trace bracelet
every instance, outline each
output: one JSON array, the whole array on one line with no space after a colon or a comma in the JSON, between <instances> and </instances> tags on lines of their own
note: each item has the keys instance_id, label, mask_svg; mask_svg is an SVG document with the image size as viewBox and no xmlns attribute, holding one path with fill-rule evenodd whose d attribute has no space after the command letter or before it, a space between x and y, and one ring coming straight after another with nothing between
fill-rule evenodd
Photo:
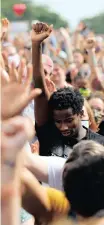
<instances>
[{"instance_id":1,"label":"bracelet","mask_svg":"<svg viewBox=\"0 0 104 225\"><path fill-rule=\"evenodd\" d=\"M3 163L3 164L12 168L16 167L15 166L15 163L8 160L4 160Z\"/></svg>"}]
</instances>

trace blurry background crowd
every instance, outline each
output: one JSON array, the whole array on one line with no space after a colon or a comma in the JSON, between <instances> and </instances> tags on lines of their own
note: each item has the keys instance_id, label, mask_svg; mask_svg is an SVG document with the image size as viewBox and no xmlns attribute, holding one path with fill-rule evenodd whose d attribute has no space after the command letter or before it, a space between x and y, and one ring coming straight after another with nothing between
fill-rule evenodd
<instances>
[{"instance_id":1,"label":"blurry background crowd","mask_svg":"<svg viewBox=\"0 0 104 225\"><path fill-rule=\"evenodd\" d=\"M39 154L40 147L40 143L37 137L34 133L35 118L34 113L35 103L34 99L41 94L41 89L34 89L34 80L32 75L33 71L32 65L33 61L33 47L31 33L32 25L36 26L36 24L42 22L51 25L52 33L51 31L48 38L42 40L42 62L47 89L49 90L50 96L55 92L63 88L73 88L78 91L84 97L83 116L81 120L82 124L86 129L90 129L94 132L101 135L103 140L104 132L104 12L98 15L88 19L81 19L74 28L71 27L68 20L45 6L38 5L30 1L16 1L10 0L1 2L1 14L3 18L1 21L1 32L0 36L1 40L0 66L1 80L1 136L2 140L1 147L2 177L2 203L3 225L7 225L7 218L11 219L9 225L19 225L18 212L20 210L21 200L19 193L20 189L20 179L18 175L21 169L21 162L24 158L25 153L19 157L17 157L17 152L22 149L27 141L30 143L32 153ZM42 196L46 194L41 189L41 185L34 180L33 185L31 174L24 170L22 175L23 189L28 189L37 196L41 193L39 199L42 199L44 207L42 209L44 215L45 202ZM23 209L21 209L21 224L32 225L34 224L34 218ZM9 187L7 191L5 187L11 180L13 185ZM25 209L33 215L35 214L26 205ZM72 221L62 221L62 224L72 224ZM18 162L18 169L14 166L16 159ZM28 193L24 205L29 201ZM36 191L34 191L32 185L41 192ZM6 203L6 198L8 201L8 195L11 199ZM27 172L29 179L24 176ZM16 188L12 189L14 183ZM7 212L10 206L11 211ZM43 31L39 31L41 36ZM10 168L15 168L12 172ZM91 222L91 224L95 224L95 221ZM30 197L29 205L32 200ZM5 165L11 167L8 169ZM9 164L11 160L13 163ZM36 211L37 215L40 213ZM35 221L37 225L39 223ZM15 218L17 219L15 223Z\"/></svg>"}]
</instances>

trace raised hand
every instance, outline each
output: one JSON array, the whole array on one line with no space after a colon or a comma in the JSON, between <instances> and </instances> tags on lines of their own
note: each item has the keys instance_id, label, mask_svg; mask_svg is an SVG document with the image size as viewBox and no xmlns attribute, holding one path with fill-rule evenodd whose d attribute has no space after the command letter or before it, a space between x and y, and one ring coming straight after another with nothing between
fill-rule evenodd
<instances>
[{"instance_id":1,"label":"raised hand","mask_svg":"<svg viewBox=\"0 0 104 225\"><path fill-rule=\"evenodd\" d=\"M2 122L1 127L1 141L2 159L5 160L14 161L16 158L18 151L20 151L23 147L25 143L27 140L30 141L34 134L34 128L33 124L29 118L26 118L21 116L17 116L17 117L12 118Z\"/></svg>"},{"instance_id":2,"label":"raised hand","mask_svg":"<svg viewBox=\"0 0 104 225\"><path fill-rule=\"evenodd\" d=\"M30 91L30 94L27 87L27 86L21 84L15 83L10 83L2 88L1 93L1 118L4 120L14 116L20 114L24 108L28 105L31 100L37 97L41 94L41 90L39 89L35 89Z\"/></svg>"},{"instance_id":3,"label":"raised hand","mask_svg":"<svg viewBox=\"0 0 104 225\"><path fill-rule=\"evenodd\" d=\"M36 23L38 24L33 24L31 34L31 38L32 42L38 43L36 42L40 43L46 39L48 36L49 38L49 36L52 31L53 25L48 26L47 24L43 23Z\"/></svg>"},{"instance_id":4,"label":"raised hand","mask_svg":"<svg viewBox=\"0 0 104 225\"><path fill-rule=\"evenodd\" d=\"M28 105L31 100L35 98L42 93L40 89L37 89L31 90L30 83L31 85L32 75L32 65L30 64L26 67L25 68L25 63L22 61L20 64L19 70L18 72L15 68L15 65L12 63L9 69L9 73L8 78L3 75L3 70L2 72L1 81L2 85L1 96L1 116L3 120L14 116L20 114L24 108ZM24 69L26 70L25 79L24 84L23 81ZM4 103L5 101L5 105Z\"/></svg>"},{"instance_id":5,"label":"raised hand","mask_svg":"<svg viewBox=\"0 0 104 225\"><path fill-rule=\"evenodd\" d=\"M94 49L96 46L96 40L93 36L93 38L89 38L87 39L86 48L89 50Z\"/></svg>"},{"instance_id":6,"label":"raised hand","mask_svg":"<svg viewBox=\"0 0 104 225\"><path fill-rule=\"evenodd\" d=\"M45 80L46 84L49 94L50 97L56 90L56 88L54 82L50 79L46 77Z\"/></svg>"},{"instance_id":7,"label":"raised hand","mask_svg":"<svg viewBox=\"0 0 104 225\"><path fill-rule=\"evenodd\" d=\"M1 41L5 36L8 31L9 23L9 22L7 18L3 18L1 21Z\"/></svg>"}]
</instances>

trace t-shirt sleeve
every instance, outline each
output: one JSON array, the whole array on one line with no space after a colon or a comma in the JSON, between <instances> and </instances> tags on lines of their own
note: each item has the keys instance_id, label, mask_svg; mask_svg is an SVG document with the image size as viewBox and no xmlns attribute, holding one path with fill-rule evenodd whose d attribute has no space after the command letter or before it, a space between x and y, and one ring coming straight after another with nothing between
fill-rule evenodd
<instances>
[{"instance_id":1,"label":"t-shirt sleeve","mask_svg":"<svg viewBox=\"0 0 104 225\"><path fill-rule=\"evenodd\" d=\"M55 188L59 190L63 190L62 179L62 175L64 166L66 159L60 157L56 157L53 156L49 157L44 157L44 160L45 158L48 164L48 183L50 187Z\"/></svg>"},{"instance_id":2,"label":"t-shirt sleeve","mask_svg":"<svg viewBox=\"0 0 104 225\"><path fill-rule=\"evenodd\" d=\"M29 142L26 142L25 147L24 145L24 149L28 152L31 152L31 148Z\"/></svg>"}]
</instances>

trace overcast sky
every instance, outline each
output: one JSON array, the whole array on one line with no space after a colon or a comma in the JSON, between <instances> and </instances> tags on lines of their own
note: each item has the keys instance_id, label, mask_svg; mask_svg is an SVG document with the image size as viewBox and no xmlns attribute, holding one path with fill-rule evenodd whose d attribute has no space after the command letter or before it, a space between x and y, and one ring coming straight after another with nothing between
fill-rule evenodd
<instances>
[{"instance_id":1,"label":"overcast sky","mask_svg":"<svg viewBox=\"0 0 104 225\"><path fill-rule=\"evenodd\" d=\"M76 24L80 19L81 18L92 16L98 13L103 12L104 12L104 0L38 0L34 0L35 2L49 5L51 9L53 9L57 12L58 12L68 20L72 26L75 26Z\"/></svg>"}]
</instances>

